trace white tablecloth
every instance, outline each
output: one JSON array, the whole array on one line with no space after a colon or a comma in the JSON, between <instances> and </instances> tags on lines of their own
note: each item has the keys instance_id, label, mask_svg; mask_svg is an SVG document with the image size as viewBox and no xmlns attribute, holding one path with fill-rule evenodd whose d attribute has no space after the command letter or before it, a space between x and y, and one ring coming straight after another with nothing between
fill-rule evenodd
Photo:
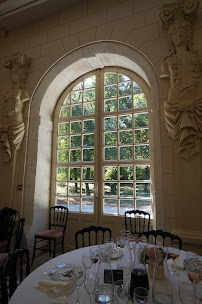
<instances>
[{"instance_id":1,"label":"white tablecloth","mask_svg":"<svg viewBox=\"0 0 202 304\"><path fill-rule=\"evenodd\" d=\"M82 265L82 261L81 259L83 251L89 251L90 247L86 247L66 253L55 258L45 263L32 272L20 285L15 292L8 304L46 304L50 303L53 299L45 292L35 287L39 280L43 279L44 275L44 272L49 272L53 268L61 264L73 264ZM181 304L178 296L177 289L178 284L179 280L183 279L187 279L187 275L186 271L180 270L180 277L172 277L172 280L174 292L174 297L173 302L176 304ZM86 292L83 286L80 286L80 292L81 298L80 302L85 304L89 303L89 296ZM68 304L72 304L75 302L76 292L75 290L68 298ZM185 259L186 255L184 251L181 251L180 255L180 259ZM113 262L113 269L116 265L115 259Z\"/></svg>"}]
</instances>

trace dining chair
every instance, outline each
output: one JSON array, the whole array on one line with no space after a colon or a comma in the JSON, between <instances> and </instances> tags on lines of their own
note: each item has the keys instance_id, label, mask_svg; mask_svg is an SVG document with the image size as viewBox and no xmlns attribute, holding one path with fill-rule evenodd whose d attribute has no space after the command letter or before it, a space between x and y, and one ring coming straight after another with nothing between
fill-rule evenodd
<instances>
[{"instance_id":1,"label":"dining chair","mask_svg":"<svg viewBox=\"0 0 202 304\"><path fill-rule=\"evenodd\" d=\"M180 237L179 236L166 231L160 230L147 230L149 231L145 231L139 234L139 236L143 236L142 235L146 236L149 242L149 243L153 244L158 245L168 246L173 244L174 242L175 244L175 245L179 246L180 251L182 247L182 241Z\"/></svg>"},{"instance_id":2,"label":"dining chair","mask_svg":"<svg viewBox=\"0 0 202 304\"><path fill-rule=\"evenodd\" d=\"M20 216L17 210L8 207L4 207L0 212L0 252L8 252L10 251L10 247L13 235L15 235L16 232L18 227L18 222L20 218Z\"/></svg>"},{"instance_id":3,"label":"dining chair","mask_svg":"<svg viewBox=\"0 0 202 304\"><path fill-rule=\"evenodd\" d=\"M150 228L150 214L147 212L141 210L135 209L137 210L130 210L125 212L125 229L129 231L133 234L138 234L146 230L149 230Z\"/></svg>"},{"instance_id":4,"label":"dining chair","mask_svg":"<svg viewBox=\"0 0 202 304\"><path fill-rule=\"evenodd\" d=\"M79 230L75 233L75 245L76 249L83 247L94 245L101 243L103 244L105 239L107 238L111 238L112 232L110 228L101 226L96 226L92 225L87 227L86 227Z\"/></svg>"},{"instance_id":5,"label":"dining chair","mask_svg":"<svg viewBox=\"0 0 202 304\"><path fill-rule=\"evenodd\" d=\"M12 250L20 249L21 247L22 240L24 228L25 218L21 218L19 221L17 229L15 232L14 236L15 238L13 239L12 246L9 247L12 247ZM5 259L8 257L9 253L10 252L0 252L0 268L1 268L3 264Z\"/></svg>"},{"instance_id":6,"label":"dining chair","mask_svg":"<svg viewBox=\"0 0 202 304\"><path fill-rule=\"evenodd\" d=\"M9 300L19 285L30 272L29 251L28 249L17 249L15 250L10 252L6 259L5 260L0 270L0 303L2 304L6 304L10 301Z\"/></svg>"},{"instance_id":7,"label":"dining chair","mask_svg":"<svg viewBox=\"0 0 202 304\"><path fill-rule=\"evenodd\" d=\"M53 258L55 258L55 254L61 249L62 249L62 253L64 253L64 238L67 224L68 214L68 208L60 205L52 207L50 207L49 212L49 229L47 230L42 231L35 234L35 239L34 243L33 256L31 265L33 265L36 250L49 251L50 256L51 258L51 253L53 253ZM38 247L37 248L37 244L45 241L49 242L48 243L44 245L44 244ZM60 245L60 247L56 250L57 245Z\"/></svg>"}]
</instances>

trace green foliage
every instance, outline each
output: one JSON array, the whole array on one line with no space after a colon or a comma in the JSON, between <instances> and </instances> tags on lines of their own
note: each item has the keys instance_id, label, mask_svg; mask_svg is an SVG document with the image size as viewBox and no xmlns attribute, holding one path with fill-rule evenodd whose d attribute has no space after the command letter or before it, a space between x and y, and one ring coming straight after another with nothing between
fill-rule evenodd
<instances>
[{"instance_id":1,"label":"green foliage","mask_svg":"<svg viewBox=\"0 0 202 304\"><path fill-rule=\"evenodd\" d=\"M146 98L144 94L137 94L139 95L135 95L133 96L134 104L134 108L140 108L149 106L147 104Z\"/></svg>"},{"instance_id":2,"label":"green foliage","mask_svg":"<svg viewBox=\"0 0 202 304\"><path fill-rule=\"evenodd\" d=\"M136 166L136 180L150 180L150 166Z\"/></svg>"}]
</instances>

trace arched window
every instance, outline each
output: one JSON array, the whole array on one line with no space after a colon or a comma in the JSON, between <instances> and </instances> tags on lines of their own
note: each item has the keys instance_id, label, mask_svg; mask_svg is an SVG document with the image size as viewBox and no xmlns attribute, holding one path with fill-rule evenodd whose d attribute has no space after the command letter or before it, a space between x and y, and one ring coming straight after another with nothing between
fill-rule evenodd
<instances>
[{"instance_id":1,"label":"arched window","mask_svg":"<svg viewBox=\"0 0 202 304\"><path fill-rule=\"evenodd\" d=\"M61 204L67 206L70 212L92 214L96 213L116 215L123 215L126 210L139 209L152 213L152 142L149 129L151 123L149 102L150 96L148 87L142 78L130 71L120 68L104 68L85 75L70 85L61 96L56 107L54 115L53 152L51 195L52 204Z\"/></svg>"}]
</instances>

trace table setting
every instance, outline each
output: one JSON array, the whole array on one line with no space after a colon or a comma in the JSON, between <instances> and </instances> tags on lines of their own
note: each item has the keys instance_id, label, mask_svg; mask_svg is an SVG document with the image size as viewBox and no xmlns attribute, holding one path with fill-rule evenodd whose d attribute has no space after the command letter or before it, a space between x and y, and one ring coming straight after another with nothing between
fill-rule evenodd
<instances>
[{"instance_id":1,"label":"table setting","mask_svg":"<svg viewBox=\"0 0 202 304\"><path fill-rule=\"evenodd\" d=\"M81 248L64 254L45 263L30 274L21 284L17 289L10 300L9 304L27 303L32 304L76 304L90 303L91 304L122 304L143 303L148 304L202 304L202 258L195 253L178 250L175 245L168 247L150 245L145 237L138 238L131 235L129 231L124 230L120 232L120 236L114 239L106 239L103 244Z\"/></svg>"}]
</instances>

